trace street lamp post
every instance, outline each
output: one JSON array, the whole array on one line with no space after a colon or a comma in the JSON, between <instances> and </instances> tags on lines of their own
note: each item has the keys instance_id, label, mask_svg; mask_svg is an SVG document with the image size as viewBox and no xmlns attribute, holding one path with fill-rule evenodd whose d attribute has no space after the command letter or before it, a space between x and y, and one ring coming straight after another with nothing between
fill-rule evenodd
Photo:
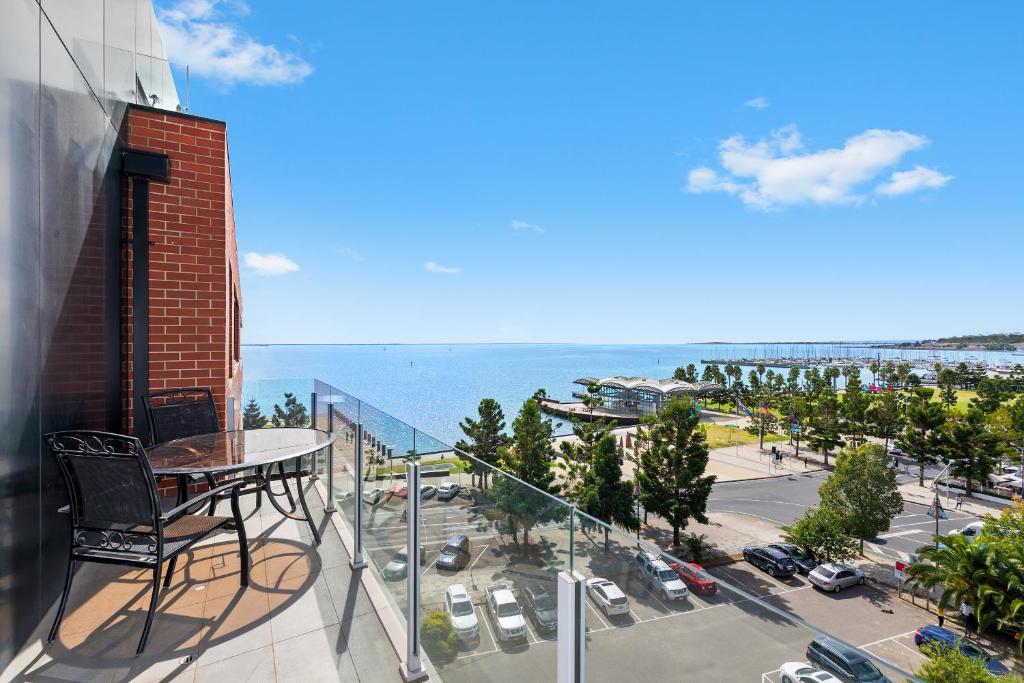
<instances>
[{"instance_id":1,"label":"street lamp post","mask_svg":"<svg viewBox=\"0 0 1024 683\"><path fill-rule=\"evenodd\" d=\"M946 472L952 464L951 460L935 478L932 485L934 494L933 505L933 509L935 520L935 545L937 549L939 544L938 538L939 532L940 509L940 505L938 487L939 480Z\"/></svg>"}]
</instances>

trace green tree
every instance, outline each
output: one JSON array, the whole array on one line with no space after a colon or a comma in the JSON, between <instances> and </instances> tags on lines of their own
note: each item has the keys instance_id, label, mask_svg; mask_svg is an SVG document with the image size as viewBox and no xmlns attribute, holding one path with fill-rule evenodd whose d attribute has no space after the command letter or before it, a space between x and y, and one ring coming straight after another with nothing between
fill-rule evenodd
<instances>
[{"instance_id":1,"label":"green tree","mask_svg":"<svg viewBox=\"0 0 1024 683\"><path fill-rule=\"evenodd\" d=\"M979 408L972 405L965 414L953 420L949 435L950 447L949 451L952 464L950 471L953 475L964 479L966 484L966 496L973 496L974 482L983 482L992 471L1005 445L997 435L989 429L986 414Z\"/></svg>"},{"instance_id":2,"label":"green tree","mask_svg":"<svg viewBox=\"0 0 1024 683\"><path fill-rule=\"evenodd\" d=\"M906 413L906 426L902 435L897 439L897 443L919 467L919 486L924 487L924 474L926 466L936 464L944 449L944 438L943 429L946 419L945 413L940 405L914 397L909 403Z\"/></svg>"},{"instance_id":3,"label":"green tree","mask_svg":"<svg viewBox=\"0 0 1024 683\"><path fill-rule=\"evenodd\" d=\"M823 506L810 508L792 525L783 527L784 540L799 547L820 562L845 561L853 557L857 552L857 542L846 530L842 516L834 510Z\"/></svg>"},{"instance_id":4,"label":"green tree","mask_svg":"<svg viewBox=\"0 0 1024 683\"><path fill-rule=\"evenodd\" d=\"M563 470L562 481L562 495L566 500L578 504L583 494L583 489L593 461L596 448L601 439L610 432L611 425L605 421L601 420L591 422L573 419L572 423L575 440L564 440L559 445L561 460L557 465Z\"/></svg>"},{"instance_id":5,"label":"green tree","mask_svg":"<svg viewBox=\"0 0 1024 683\"><path fill-rule=\"evenodd\" d=\"M434 657L442 661L449 661L455 658L458 648L459 639L449 614L443 611L435 611L426 616L421 625L421 637L424 648Z\"/></svg>"},{"instance_id":6,"label":"green tree","mask_svg":"<svg viewBox=\"0 0 1024 683\"><path fill-rule=\"evenodd\" d=\"M940 390L940 399L948 411L957 403L957 385L958 375L953 369L947 368L942 368L937 375L937 385Z\"/></svg>"},{"instance_id":7,"label":"green tree","mask_svg":"<svg viewBox=\"0 0 1024 683\"><path fill-rule=\"evenodd\" d=\"M928 683L1021 683L1024 678L1015 674L1008 674L998 677L990 674L981 660L970 658L957 649L942 647L930 642L921 649L929 657L916 672L916 676Z\"/></svg>"},{"instance_id":8,"label":"green tree","mask_svg":"<svg viewBox=\"0 0 1024 683\"><path fill-rule=\"evenodd\" d=\"M613 435L606 432L597 442L591 465L585 478L579 502L579 509L591 516L608 524L614 524L630 531L639 531L639 521L633 503L633 486L631 482L622 480L622 457ZM608 528L604 527L605 550L608 551L609 535Z\"/></svg>"},{"instance_id":9,"label":"green tree","mask_svg":"<svg viewBox=\"0 0 1024 683\"><path fill-rule=\"evenodd\" d=\"M977 393L976 397L972 399L971 403L985 413L990 414L994 412L999 408L1001 404L1009 395L1004 386L1004 380L998 377L992 378L984 377L977 382Z\"/></svg>"},{"instance_id":10,"label":"green tree","mask_svg":"<svg viewBox=\"0 0 1024 683\"><path fill-rule=\"evenodd\" d=\"M807 437L807 442L809 447L824 454L824 466L828 466L829 453L835 448L845 445L839 430L839 404L834 391L830 385L825 385L820 398L812 404L808 422L809 431Z\"/></svg>"},{"instance_id":11,"label":"green tree","mask_svg":"<svg viewBox=\"0 0 1024 683\"><path fill-rule=\"evenodd\" d=\"M833 510L842 517L844 526L849 534L860 541L860 551L863 555L864 539L873 538L889 529L892 518L903 510L903 501L898 488L895 470L888 468L884 449L876 444L866 444L856 448L846 448L837 455L834 473L818 488L822 506Z\"/></svg>"},{"instance_id":12,"label":"green tree","mask_svg":"<svg viewBox=\"0 0 1024 683\"><path fill-rule=\"evenodd\" d=\"M470 471L473 478L479 477L482 489L486 490L488 485L488 475L499 462L499 451L508 441L508 437L504 432L506 426L504 413L499 403L492 398L483 398L478 405L478 420L466 418L458 424L469 441L458 441L456 447L474 456L476 461L470 460Z\"/></svg>"},{"instance_id":13,"label":"green tree","mask_svg":"<svg viewBox=\"0 0 1024 683\"><path fill-rule=\"evenodd\" d=\"M864 442L868 426L868 420L867 413L871 403L869 396L860 391L859 385L855 382L849 382L845 391L841 408L843 423L844 433L848 434L853 445L858 445Z\"/></svg>"},{"instance_id":14,"label":"green tree","mask_svg":"<svg viewBox=\"0 0 1024 683\"><path fill-rule=\"evenodd\" d=\"M504 516L506 526L518 545L518 530L523 532L523 550L529 547L529 531L538 523L555 519L564 512L564 504L553 497L560 492L553 465L556 455L552 442L552 428L550 420L544 419L537 403L529 398L513 421L513 437L510 443L499 450L501 469L529 486L509 477L497 477L493 483L489 495L495 503L495 509Z\"/></svg>"},{"instance_id":15,"label":"green tree","mask_svg":"<svg viewBox=\"0 0 1024 683\"><path fill-rule=\"evenodd\" d=\"M305 405L299 402L293 393L284 392L285 403L283 409L279 404L275 404L274 411L271 421L274 427L307 427L310 423L309 417Z\"/></svg>"},{"instance_id":16,"label":"green tree","mask_svg":"<svg viewBox=\"0 0 1024 683\"><path fill-rule=\"evenodd\" d=\"M866 415L872 434L885 440L885 448L888 452L890 441L898 435L903 425L903 407L899 395L894 392L886 392L874 400L868 408Z\"/></svg>"},{"instance_id":17,"label":"green tree","mask_svg":"<svg viewBox=\"0 0 1024 683\"><path fill-rule=\"evenodd\" d=\"M695 403L689 397L672 397L657 417L648 419L647 444L641 456L638 477L644 508L664 518L673 529L673 546L680 544L680 530L686 527L690 519L706 524L708 520L705 513L715 476L705 475L709 454L705 430L699 425L700 415Z\"/></svg>"},{"instance_id":18,"label":"green tree","mask_svg":"<svg viewBox=\"0 0 1024 683\"><path fill-rule=\"evenodd\" d=\"M262 414L262 410L255 398L251 398L245 405L242 416L243 429L260 429L265 427L269 421L268 417Z\"/></svg>"},{"instance_id":19,"label":"green tree","mask_svg":"<svg viewBox=\"0 0 1024 683\"><path fill-rule=\"evenodd\" d=\"M598 408L602 406L604 401L602 396L600 395L601 387L596 384L592 383L587 386L587 392L581 400L583 404L588 410L589 414L592 415L595 408Z\"/></svg>"}]
</instances>

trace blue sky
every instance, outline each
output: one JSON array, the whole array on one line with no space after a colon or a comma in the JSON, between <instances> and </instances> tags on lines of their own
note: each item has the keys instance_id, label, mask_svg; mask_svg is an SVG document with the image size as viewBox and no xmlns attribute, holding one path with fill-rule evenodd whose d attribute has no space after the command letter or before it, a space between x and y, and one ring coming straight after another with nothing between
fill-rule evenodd
<instances>
[{"instance_id":1,"label":"blue sky","mask_svg":"<svg viewBox=\"0 0 1024 683\"><path fill-rule=\"evenodd\" d=\"M239 247L249 265L243 268L245 342L658 342L915 338L1024 329L1020 264L1024 241L1024 8L1015 2L957 5L926 3L641 3L288 3L158 2L171 60L191 64L191 111L228 121ZM184 100L184 70L177 68L177 85Z\"/></svg>"}]
</instances>

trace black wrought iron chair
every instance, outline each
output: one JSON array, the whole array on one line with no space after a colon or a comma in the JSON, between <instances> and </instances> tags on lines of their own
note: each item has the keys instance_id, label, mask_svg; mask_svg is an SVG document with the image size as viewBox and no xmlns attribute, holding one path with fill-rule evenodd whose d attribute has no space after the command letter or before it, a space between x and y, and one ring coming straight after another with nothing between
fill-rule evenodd
<instances>
[{"instance_id":1,"label":"black wrought iron chair","mask_svg":"<svg viewBox=\"0 0 1024 683\"><path fill-rule=\"evenodd\" d=\"M158 444L175 439L204 434L220 432L219 420L213 395L209 388L189 387L161 391L143 395L143 401L152 443ZM178 491L178 505L183 504L188 497L187 490L188 480L205 480L211 489L217 485L211 474L203 475L181 475L177 477ZM215 515L217 498L209 498L208 515ZM196 510L190 507L190 512Z\"/></svg>"},{"instance_id":2,"label":"black wrought iron chair","mask_svg":"<svg viewBox=\"0 0 1024 683\"><path fill-rule=\"evenodd\" d=\"M240 510L238 481L205 491L187 503L162 514L154 476L141 441L134 437L91 431L66 431L45 435L45 441L58 462L67 486L73 528L65 584L55 620L48 636L48 643L55 639L66 608L76 566L85 561L147 568L153 570L151 599L137 654L144 650L159 597L163 561L169 560L164 586L169 584L178 557L199 541L233 522L238 537L242 586L248 586L250 564L247 540ZM196 502L229 493L233 517L186 515L187 509Z\"/></svg>"}]
</instances>

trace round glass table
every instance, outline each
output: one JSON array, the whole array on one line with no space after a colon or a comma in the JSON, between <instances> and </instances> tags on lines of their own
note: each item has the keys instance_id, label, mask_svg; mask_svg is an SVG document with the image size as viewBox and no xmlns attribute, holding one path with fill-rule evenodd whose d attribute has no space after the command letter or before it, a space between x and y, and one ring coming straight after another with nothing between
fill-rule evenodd
<instances>
[{"instance_id":1,"label":"round glass table","mask_svg":"<svg viewBox=\"0 0 1024 683\"><path fill-rule=\"evenodd\" d=\"M229 474L247 470L255 470L255 485L243 490L242 494L257 494L257 509L261 503L263 492L280 513L290 518L308 522L317 546L320 542L319 532L309 512L302 484L302 457L331 446L337 436L321 430L305 428L269 428L263 429L228 431L187 437L167 442L146 450L154 476L174 476L178 478L179 504L187 501L187 487L185 481L189 475L204 475L209 482L219 475ZM296 515L296 503L287 481L288 475L292 475L297 491L297 497L302 509L302 516ZM274 491L270 484L275 467L283 487L283 492ZM287 499L290 511L284 509L278 501L279 496ZM289 461L295 461L291 472L286 471L285 464ZM211 515L216 503L210 506Z\"/></svg>"}]
</instances>

